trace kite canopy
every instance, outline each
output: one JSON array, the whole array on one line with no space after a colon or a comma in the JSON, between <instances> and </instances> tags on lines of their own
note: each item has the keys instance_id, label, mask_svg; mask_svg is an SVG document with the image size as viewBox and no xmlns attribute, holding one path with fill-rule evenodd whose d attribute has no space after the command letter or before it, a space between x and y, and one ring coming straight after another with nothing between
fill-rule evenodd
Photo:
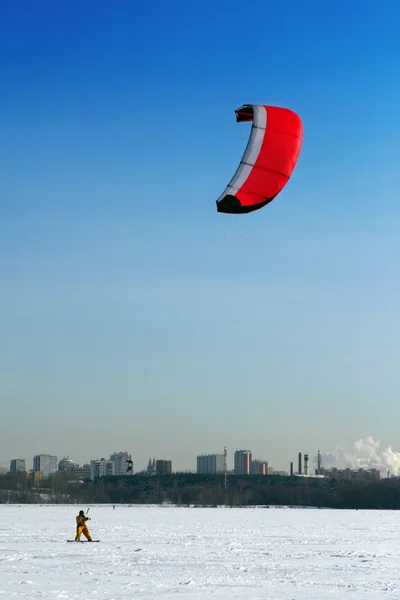
<instances>
[{"instance_id":1,"label":"kite canopy","mask_svg":"<svg viewBox=\"0 0 400 600\"><path fill-rule=\"evenodd\" d=\"M303 127L300 117L289 109L264 105L244 105L236 110L236 122L253 121L251 134L244 154L237 170L224 192L216 201L218 212L234 214L248 213L263 207L274 199L284 187L289 179L294 169L301 149L303 134Z\"/></svg>"}]
</instances>

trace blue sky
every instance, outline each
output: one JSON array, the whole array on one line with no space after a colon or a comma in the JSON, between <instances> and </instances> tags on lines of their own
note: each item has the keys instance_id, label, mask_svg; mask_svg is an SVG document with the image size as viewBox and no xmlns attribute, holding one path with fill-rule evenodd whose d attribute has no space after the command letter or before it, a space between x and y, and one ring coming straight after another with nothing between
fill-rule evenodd
<instances>
[{"instance_id":1,"label":"blue sky","mask_svg":"<svg viewBox=\"0 0 400 600\"><path fill-rule=\"evenodd\" d=\"M132 453L137 469L145 466L149 456L172 459L175 469L194 469L197 453L220 452L226 443L231 459L235 449L246 447L276 468L287 469L299 450L313 455L370 434L397 447L400 340L398 267L400 210L398 204L400 178L398 164L400 86L398 74L400 7L396 1L375 2L255 1L248 11L236 0L207 3L181 1L73 2L2 2L0 9L0 338L1 461L43 453L71 456L80 463L124 448ZM216 213L215 202L236 169L247 142L249 126L235 124L234 109L244 103L276 104L294 109L304 121L304 145L293 177L277 199L259 212L235 217Z\"/></svg>"}]
</instances>

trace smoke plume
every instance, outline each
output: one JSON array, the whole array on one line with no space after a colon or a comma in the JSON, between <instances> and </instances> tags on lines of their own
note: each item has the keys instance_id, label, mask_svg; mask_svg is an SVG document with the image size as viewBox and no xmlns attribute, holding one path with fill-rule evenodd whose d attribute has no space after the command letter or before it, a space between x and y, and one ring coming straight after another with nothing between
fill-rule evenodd
<instances>
[{"instance_id":1,"label":"smoke plume","mask_svg":"<svg viewBox=\"0 0 400 600\"><path fill-rule=\"evenodd\" d=\"M326 453L322 453L322 462L323 468L328 469L333 467L357 469L362 468L367 470L374 468L380 470L382 477L386 477L389 470L391 476L400 476L400 453L393 450L391 446L381 450L379 440L375 440L371 435L357 441L347 449L338 447L332 452Z\"/></svg>"}]
</instances>

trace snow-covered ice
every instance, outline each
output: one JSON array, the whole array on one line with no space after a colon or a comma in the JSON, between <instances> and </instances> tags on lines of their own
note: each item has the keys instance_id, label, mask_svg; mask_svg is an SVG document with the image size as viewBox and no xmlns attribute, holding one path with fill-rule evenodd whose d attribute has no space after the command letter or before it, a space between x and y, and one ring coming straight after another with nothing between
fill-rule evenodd
<instances>
[{"instance_id":1,"label":"snow-covered ice","mask_svg":"<svg viewBox=\"0 0 400 600\"><path fill-rule=\"evenodd\" d=\"M0 505L0 599L15 600L53 599L78 600L160 599L271 600L323 600L400 598L400 511L336 511L312 509L198 508L134 506L91 506L89 515L92 519L89 524L93 537L102 540L99 544L83 544L67 543L75 535L75 517L81 506L26 506Z\"/></svg>"}]
</instances>

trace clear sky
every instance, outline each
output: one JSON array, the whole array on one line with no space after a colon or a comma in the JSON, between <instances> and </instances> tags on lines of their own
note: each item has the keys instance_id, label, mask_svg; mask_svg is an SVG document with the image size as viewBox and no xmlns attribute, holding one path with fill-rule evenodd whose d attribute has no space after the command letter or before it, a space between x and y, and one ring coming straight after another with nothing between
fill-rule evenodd
<instances>
[{"instance_id":1,"label":"clear sky","mask_svg":"<svg viewBox=\"0 0 400 600\"><path fill-rule=\"evenodd\" d=\"M245 447L277 469L287 469L299 452L330 452L337 443L349 444L369 434L399 449L400 282L399 277L400 4L396 1L257 0L247 5L233 0L208 3L195 0L41 1L3 0L0 7L0 460L5 467L10 459L48 452L83 462L125 449L132 453L136 470L146 466L149 457L172 459L174 469L195 469L197 454L221 452L226 443L231 464L234 450ZM234 217L217 213L215 202L236 169L247 143L249 125L235 123L234 110L244 103L277 104L296 110L304 122L304 145L293 177L275 202L252 214Z\"/></svg>"}]
</instances>

